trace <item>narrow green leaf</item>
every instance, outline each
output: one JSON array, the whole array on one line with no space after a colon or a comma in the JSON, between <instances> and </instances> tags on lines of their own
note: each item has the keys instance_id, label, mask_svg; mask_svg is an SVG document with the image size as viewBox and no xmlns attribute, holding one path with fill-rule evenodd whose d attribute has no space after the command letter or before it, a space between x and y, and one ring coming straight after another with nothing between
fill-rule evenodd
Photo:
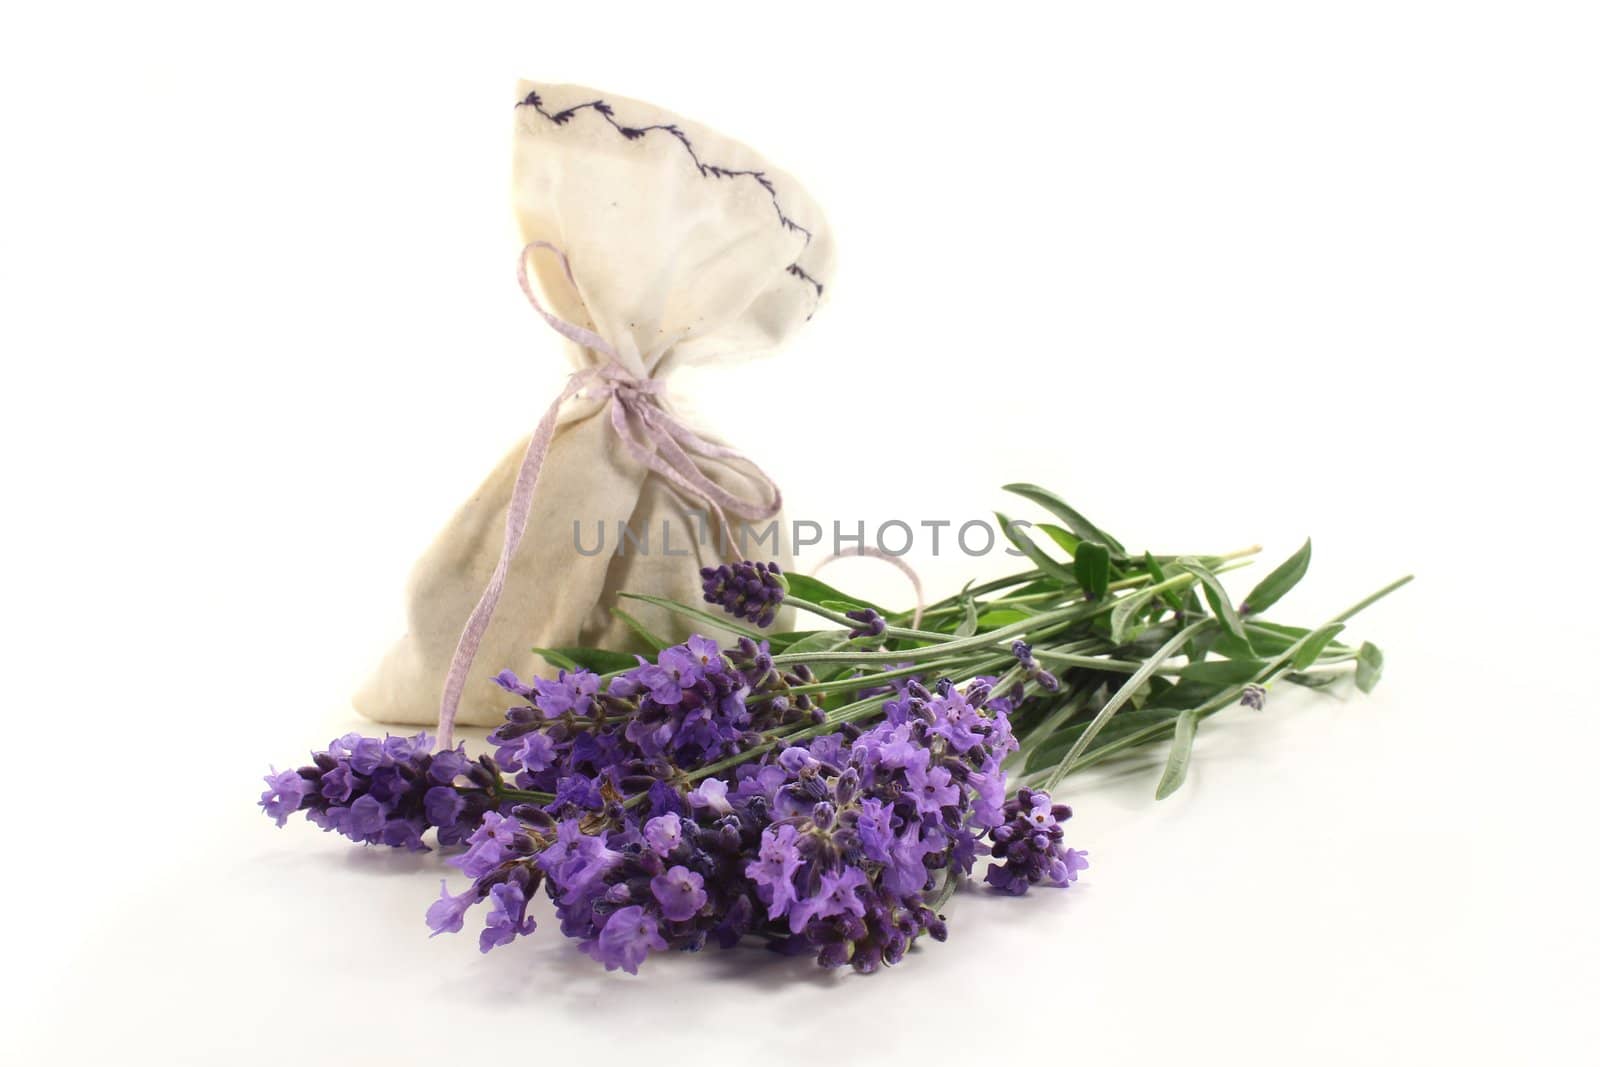
<instances>
[{"instance_id":1,"label":"narrow green leaf","mask_svg":"<svg viewBox=\"0 0 1600 1067\"><path fill-rule=\"evenodd\" d=\"M619 594L620 598L637 600L664 608L684 617L701 622L713 627L757 640L761 640L767 636L764 632L746 625L724 613L715 614L674 600L648 595L623 592Z\"/></svg>"},{"instance_id":2,"label":"narrow green leaf","mask_svg":"<svg viewBox=\"0 0 1600 1067\"><path fill-rule=\"evenodd\" d=\"M633 656L608 650L576 647L534 648L533 652L547 660L552 666L569 671L583 669L602 674L637 667L637 661Z\"/></svg>"},{"instance_id":3,"label":"narrow green leaf","mask_svg":"<svg viewBox=\"0 0 1600 1067\"><path fill-rule=\"evenodd\" d=\"M819 631L803 630L805 631L775 632L767 638L771 649L774 654L785 652L799 642L820 632L833 633L839 631Z\"/></svg>"},{"instance_id":4,"label":"narrow green leaf","mask_svg":"<svg viewBox=\"0 0 1600 1067\"><path fill-rule=\"evenodd\" d=\"M1089 597L1098 600L1104 598L1110 579L1110 552L1107 546L1094 541L1083 540L1074 559L1074 572L1078 583Z\"/></svg>"},{"instance_id":5,"label":"narrow green leaf","mask_svg":"<svg viewBox=\"0 0 1600 1067\"><path fill-rule=\"evenodd\" d=\"M613 606L610 610L612 615L620 620L637 636L654 651L659 651L668 647L670 643L651 631L632 615L619 607Z\"/></svg>"},{"instance_id":6,"label":"narrow green leaf","mask_svg":"<svg viewBox=\"0 0 1600 1067\"><path fill-rule=\"evenodd\" d=\"M1177 566L1195 575L1200 581L1203 593L1212 612L1235 637L1248 643L1249 639L1239 616L1218 577L1202 564L1190 557L1177 561Z\"/></svg>"},{"instance_id":7,"label":"narrow green leaf","mask_svg":"<svg viewBox=\"0 0 1600 1067\"><path fill-rule=\"evenodd\" d=\"M1381 650L1370 642L1364 642L1358 652L1356 672L1356 685L1364 693L1371 693L1381 679L1384 659Z\"/></svg>"},{"instance_id":8,"label":"narrow green leaf","mask_svg":"<svg viewBox=\"0 0 1600 1067\"><path fill-rule=\"evenodd\" d=\"M1313 632L1307 637L1293 655L1291 663L1295 670L1304 670L1314 665L1319 657L1328 645L1344 628L1343 623L1333 623L1324 626Z\"/></svg>"},{"instance_id":9,"label":"narrow green leaf","mask_svg":"<svg viewBox=\"0 0 1600 1067\"><path fill-rule=\"evenodd\" d=\"M1117 599L1110 615L1110 633L1113 644L1122 645L1135 638L1142 627L1135 629L1136 618L1148 607L1155 595L1152 589L1146 588Z\"/></svg>"},{"instance_id":10,"label":"narrow green leaf","mask_svg":"<svg viewBox=\"0 0 1600 1067\"><path fill-rule=\"evenodd\" d=\"M1302 547L1264 578L1248 595L1240 606L1240 614L1258 614L1273 605L1295 586L1307 572L1311 556L1311 542L1308 538Z\"/></svg>"},{"instance_id":11,"label":"narrow green leaf","mask_svg":"<svg viewBox=\"0 0 1600 1067\"><path fill-rule=\"evenodd\" d=\"M1075 536L1061 527L1051 523L1038 523L1038 527L1046 532L1048 536L1070 556L1075 556L1081 539Z\"/></svg>"},{"instance_id":12,"label":"narrow green leaf","mask_svg":"<svg viewBox=\"0 0 1600 1067\"><path fill-rule=\"evenodd\" d=\"M1154 556L1147 551L1144 557L1145 568L1151 579L1153 585L1158 585L1166 581L1167 576L1164 570ZM1161 593L1162 597L1171 608L1176 611L1182 609L1182 597L1176 589L1164 589Z\"/></svg>"},{"instance_id":13,"label":"narrow green leaf","mask_svg":"<svg viewBox=\"0 0 1600 1067\"><path fill-rule=\"evenodd\" d=\"M1230 659L1255 659L1260 654L1275 654L1287 648L1293 642L1285 641L1281 646L1275 647L1270 643L1264 646L1253 632L1250 641L1245 641L1225 632L1220 634L1211 649L1217 655Z\"/></svg>"},{"instance_id":14,"label":"narrow green leaf","mask_svg":"<svg viewBox=\"0 0 1600 1067\"><path fill-rule=\"evenodd\" d=\"M840 629L813 632L783 649L785 653L798 653L832 651L849 646L850 640L847 631Z\"/></svg>"},{"instance_id":15,"label":"narrow green leaf","mask_svg":"<svg viewBox=\"0 0 1600 1067\"><path fill-rule=\"evenodd\" d=\"M1299 640L1311 632L1305 628L1273 623L1257 618L1249 618L1245 624L1250 646L1261 656L1276 656L1286 651ZM1339 652L1351 652L1347 647L1334 642L1329 644L1328 650ZM1219 644L1219 654L1224 654Z\"/></svg>"},{"instance_id":16,"label":"narrow green leaf","mask_svg":"<svg viewBox=\"0 0 1600 1067\"><path fill-rule=\"evenodd\" d=\"M578 663L558 649L536 647L531 650L534 654L541 656L550 666L560 670L575 670L579 669Z\"/></svg>"},{"instance_id":17,"label":"narrow green leaf","mask_svg":"<svg viewBox=\"0 0 1600 1067\"><path fill-rule=\"evenodd\" d=\"M1195 709L1190 708L1181 712L1174 726L1174 736L1167 762L1155 794L1157 800L1165 799L1180 788L1185 780L1197 728L1198 718Z\"/></svg>"},{"instance_id":18,"label":"narrow green leaf","mask_svg":"<svg viewBox=\"0 0 1600 1067\"><path fill-rule=\"evenodd\" d=\"M1200 619L1179 631L1145 661L1140 668L1126 679L1092 718L1085 730L1058 763L1047 779L1046 791L1051 791L1072 768L1073 762L1080 757L1099 731L1148 681L1166 660L1194 636L1213 625L1211 619Z\"/></svg>"},{"instance_id":19,"label":"narrow green leaf","mask_svg":"<svg viewBox=\"0 0 1600 1067\"><path fill-rule=\"evenodd\" d=\"M1343 672L1324 672L1310 673L1295 671L1283 675L1284 680L1292 684L1311 689L1323 689L1335 684L1340 678L1346 676Z\"/></svg>"},{"instance_id":20,"label":"narrow green leaf","mask_svg":"<svg viewBox=\"0 0 1600 1067\"><path fill-rule=\"evenodd\" d=\"M1218 683L1193 679L1182 679L1176 684L1154 696L1146 703L1146 707L1176 709L1194 706L1200 706L1218 697L1225 691L1234 687L1235 683ZM1206 661L1220 663L1225 661Z\"/></svg>"},{"instance_id":21,"label":"narrow green leaf","mask_svg":"<svg viewBox=\"0 0 1600 1067\"><path fill-rule=\"evenodd\" d=\"M994 513L1004 535L1015 547L1021 551L1045 574L1064 584L1076 584L1073 575L1063 564L1051 557L1020 529L1014 528L1011 520L1001 512Z\"/></svg>"},{"instance_id":22,"label":"narrow green leaf","mask_svg":"<svg viewBox=\"0 0 1600 1067\"><path fill-rule=\"evenodd\" d=\"M986 611L979 617L979 631L985 631L999 629L1030 618L1032 613L1016 609L998 609L991 611Z\"/></svg>"},{"instance_id":23,"label":"narrow green leaf","mask_svg":"<svg viewBox=\"0 0 1600 1067\"><path fill-rule=\"evenodd\" d=\"M967 637L976 633L979 625L979 617L975 600L969 596L963 596L961 603L963 611L963 619L954 632L955 637Z\"/></svg>"},{"instance_id":24,"label":"narrow green leaf","mask_svg":"<svg viewBox=\"0 0 1600 1067\"><path fill-rule=\"evenodd\" d=\"M1123 711L1105 725L1086 752L1091 753L1101 746L1137 730L1155 725L1172 723L1179 713L1173 709L1139 710L1129 708ZM1053 767L1090 724L1086 721L1079 721L1056 730L1026 757L1023 773L1028 774Z\"/></svg>"},{"instance_id":25,"label":"narrow green leaf","mask_svg":"<svg viewBox=\"0 0 1600 1067\"><path fill-rule=\"evenodd\" d=\"M1251 682L1266 665L1265 661L1254 659L1221 659L1189 664L1177 673L1181 680L1208 685L1227 686Z\"/></svg>"},{"instance_id":26,"label":"narrow green leaf","mask_svg":"<svg viewBox=\"0 0 1600 1067\"><path fill-rule=\"evenodd\" d=\"M1126 559L1127 552L1120 542L1096 526L1081 514L1052 493L1040 487L1026 483L1014 483L1001 487L1006 491L1023 497L1039 505L1058 517L1076 534L1082 539L1095 541L1105 546L1119 559Z\"/></svg>"}]
</instances>

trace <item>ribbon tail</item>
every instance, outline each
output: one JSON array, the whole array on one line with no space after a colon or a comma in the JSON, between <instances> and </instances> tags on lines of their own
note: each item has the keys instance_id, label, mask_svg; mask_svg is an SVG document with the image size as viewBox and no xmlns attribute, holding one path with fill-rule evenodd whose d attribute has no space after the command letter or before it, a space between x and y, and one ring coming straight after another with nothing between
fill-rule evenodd
<instances>
[{"instance_id":1,"label":"ribbon tail","mask_svg":"<svg viewBox=\"0 0 1600 1067\"><path fill-rule=\"evenodd\" d=\"M582 371L572 376L564 390L548 408L529 440L507 509L504 541L499 559L488 584L466 622L454 653L444 682L437 725L437 745L440 750L452 749L454 724L467 677L504 588L510 565L525 532L537 483L551 444L562 405L581 390L593 376L592 372Z\"/></svg>"}]
</instances>

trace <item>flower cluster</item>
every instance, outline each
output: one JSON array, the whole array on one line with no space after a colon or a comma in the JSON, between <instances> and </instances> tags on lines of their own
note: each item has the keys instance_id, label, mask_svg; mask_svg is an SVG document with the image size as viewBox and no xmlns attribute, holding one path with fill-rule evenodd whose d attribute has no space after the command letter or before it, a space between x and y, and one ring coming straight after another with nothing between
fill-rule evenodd
<instances>
[{"instance_id":1,"label":"flower cluster","mask_svg":"<svg viewBox=\"0 0 1600 1067\"><path fill-rule=\"evenodd\" d=\"M778 563L742 562L702 568L701 573L704 601L720 607L735 617L744 619L759 627L771 626L787 593L787 588Z\"/></svg>"},{"instance_id":2,"label":"flower cluster","mask_svg":"<svg viewBox=\"0 0 1600 1067\"><path fill-rule=\"evenodd\" d=\"M806 667L788 673L775 667L766 643L742 639L726 652L710 639L697 635L614 677L606 685L590 671L561 672L555 680L535 679L527 686L508 670L495 679L505 689L529 702L508 711L506 721L490 734L498 766L522 788L555 794L550 811L601 811L603 787L626 795L756 745L773 729L807 723L819 712L804 693L792 694L789 688L814 680Z\"/></svg>"},{"instance_id":3,"label":"flower cluster","mask_svg":"<svg viewBox=\"0 0 1600 1067\"><path fill-rule=\"evenodd\" d=\"M1059 824L1072 816L1067 805L1053 804L1047 792L1022 789L1004 807L1006 822L992 831L991 855L1002 862L991 864L984 879L987 883L1008 894L1021 895L1031 886L1044 882L1064 888L1076 880L1079 872L1088 866L1087 853L1061 846L1064 834Z\"/></svg>"},{"instance_id":4,"label":"flower cluster","mask_svg":"<svg viewBox=\"0 0 1600 1067\"><path fill-rule=\"evenodd\" d=\"M942 681L931 690L912 680L885 704L883 721L865 732L846 724L834 732L804 731L735 767L728 777L686 775L693 784L657 779L646 792L627 797L601 786L597 811L566 807L557 819L544 810L529 818L487 816L456 863L475 882L461 895L444 891L427 916L434 931L460 930L467 907L489 901L480 947L486 951L533 929L525 916L527 894L541 882L555 901L562 931L605 967L633 972L651 951L734 945L750 935L764 938L780 951L810 955L826 966L848 965L863 973L898 962L921 934L943 940L946 926L926 896L970 874L989 834L1010 834L1002 762L1015 748L1007 716L989 707L990 681L981 678L962 690Z\"/></svg>"},{"instance_id":5,"label":"flower cluster","mask_svg":"<svg viewBox=\"0 0 1600 1067\"><path fill-rule=\"evenodd\" d=\"M282 827L290 815L303 810L308 820L328 831L337 832L358 842L425 851L421 834L435 827L442 845L460 844L493 805L491 791L499 776L488 756L475 763L466 758L463 747L432 753L432 737L422 732L411 738L390 736L380 739L351 733L332 741L327 750L314 752L309 766L263 776L269 788L261 795L260 806Z\"/></svg>"},{"instance_id":6,"label":"flower cluster","mask_svg":"<svg viewBox=\"0 0 1600 1067\"><path fill-rule=\"evenodd\" d=\"M441 842L466 846L449 861L472 881L457 894L446 883L425 917L434 934L463 930L468 913L482 904L479 946L484 953L534 931L529 904L541 887L554 902L561 930L604 967L634 972L651 952L727 947L758 937L777 950L868 973L899 961L919 937L947 935L937 905L992 850L987 882L1011 894L1039 884L1068 885L1087 861L1060 846L1065 809L1028 790L1009 800L1001 762L1015 750L1006 701L991 694L994 679L980 678L963 687L902 679L882 697L881 717L869 728L827 718L793 687L813 678L808 670L780 671L764 643L742 640L727 650L698 635L607 679L581 669L525 684L507 671L496 680L523 700L490 736L497 753L469 763L461 749L429 754L429 738L341 738L299 771L269 774L261 805L281 824L293 811L361 841L421 849L422 832L436 826Z\"/></svg>"}]
</instances>

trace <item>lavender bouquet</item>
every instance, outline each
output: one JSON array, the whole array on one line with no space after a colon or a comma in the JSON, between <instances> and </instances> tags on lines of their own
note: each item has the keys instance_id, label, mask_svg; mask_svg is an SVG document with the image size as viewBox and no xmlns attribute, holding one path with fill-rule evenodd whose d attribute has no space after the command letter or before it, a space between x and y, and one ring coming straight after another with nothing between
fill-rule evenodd
<instances>
[{"instance_id":1,"label":"lavender bouquet","mask_svg":"<svg viewBox=\"0 0 1600 1067\"><path fill-rule=\"evenodd\" d=\"M945 904L983 862L982 884L1003 895L1072 885L1089 861L1063 839L1070 808L1051 799L1065 776L1144 744L1170 742L1157 799L1182 786L1199 723L1233 704L1260 710L1274 681L1319 688L1352 671L1363 692L1377 684L1384 660L1376 646L1340 641L1349 618L1410 580L1401 578L1312 629L1283 625L1262 618L1307 572L1309 542L1234 604L1217 576L1247 563L1255 549L1213 557L1135 554L1054 495L1029 484L1005 487L1053 513L1045 548L1001 515L1001 528L1033 566L912 612L893 613L816 580L749 561L702 570L705 607L637 596L737 638L723 644L701 635L671 646L616 609L652 653L648 658L594 647L537 650L561 669L556 679L495 678L513 702L482 755L429 738L342 736L298 769L269 773L260 805L281 827L293 813L361 843L424 851L430 832L468 881L453 892L447 879L425 917L434 934L460 931L475 911L484 953L534 931L528 904L541 886L553 901L562 931L605 968L634 972L651 952L756 943L866 973L900 961L919 937L946 938ZM769 633L778 605L786 603L827 622L825 629Z\"/></svg>"}]
</instances>

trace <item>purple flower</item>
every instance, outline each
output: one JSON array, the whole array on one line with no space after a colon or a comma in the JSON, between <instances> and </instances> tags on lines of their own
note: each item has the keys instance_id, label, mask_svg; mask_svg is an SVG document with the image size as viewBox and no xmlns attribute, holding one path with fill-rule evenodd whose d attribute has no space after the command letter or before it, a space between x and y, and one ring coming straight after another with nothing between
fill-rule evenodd
<instances>
[{"instance_id":1,"label":"purple flower","mask_svg":"<svg viewBox=\"0 0 1600 1067\"><path fill-rule=\"evenodd\" d=\"M486 953L499 946L508 944L518 936L531 933L535 929L536 921L526 915L527 899L522 887L512 882L505 882L494 885L490 890L488 898L492 906L486 918L486 927L480 934L479 946L481 952Z\"/></svg>"},{"instance_id":2,"label":"purple flower","mask_svg":"<svg viewBox=\"0 0 1600 1067\"><path fill-rule=\"evenodd\" d=\"M304 800L311 791L312 783L300 775L298 771L289 770L282 772L273 771L263 778L269 787L261 796L259 804L280 828L285 825L289 816L299 810Z\"/></svg>"},{"instance_id":3,"label":"purple flower","mask_svg":"<svg viewBox=\"0 0 1600 1067\"><path fill-rule=\"evenodd\" d=\"M636 974L639 965L651 950L665 950L669 945L661 938L657 922L637 904L616 910L610 917L596 939L583 944L587 951L608 970L620 968L631 974Z\"/></svg>"},{"instance_id":4,"label":"purple flower","mask_svg":"<svg viewBox=\"0 0 1600 1067\"><path fill-rule=\"evenodd\" d=\"M516 758L522 769L530 773L541 772L556 763L558 757L557 745L546 732L532 732L524 738Z\"/></svg>"},{"instance_id":5,"label":"purple flower","mask_svg":"<svg viewBox=\"0 0 1600 1067\"><path fill-rule=\"evenodd\" d=\"M902 897L921 892L926 886L929 872L924 863L924 856L943 852L947 844L942 834L936 831L925 836L919 827L912 825L896 839L888 861L880 877L881 886L891 893Z\"/></svg>"},{"instance_id":6,"label":"purple flower","mask_svg":"<svg viewBox=\"0 0 1600 1067\"><path fill-rule=\"evenodd\" d=\"M533 688L523 684L515 673L510 670L502 670L491 680L501 688L529 700L533 699L534 693Z\"/></svg>"},{"instance_id":7,"label":"purple flower","mask_svg":"<svg viewBox=\"0 0 1600 1067\"><path fill-rule=\"evenodd\" d=\"M562 902L575 903L591 897L603 888L600 884L605 875L623 859L623 855L609 847L603 838L583 833L576 819L568 819L558 823L555 840L538 855L537 863L550 877L554 885L559 886Z\"/></svg>"},{"instance_id":8,"label":"purple flower","mask_svg":"<svg viewBox=\"0 0 1600 1067\"><path fill-rule=\"evenodd\" d=\"M682 821L677 814L669 812L651 819L643 827L643 837L648 847L658 855L664 857L678 847L682 840Z\"/></svg>"},{"instance_id":9,"label":"purple flower","mask_svg":"<svg viewBox=\"0 0 1600 1067\"><path fill-rule=\"evenodd\" d=\"M1053 885L1064 888L1077 881L1078 872L1088 867L1087 852L1069 848L1057 859L1052 860L1049 871L1050 877Z\"/></svg>"},{"instance_id":10,"label":"purple flower","mask_svg":"<svg viewBox=\"0 0 1600 1067\"><path fill-rule=\"evenodd\" d=\"M769 827L763 832L758 858L746 866L745 875L760 887L762 897L768 905L768 918L777 919L796 899L794 877L799 868L801 861L796 843L797 832L794 826L785 824L775 828Z\"/></svg>"},{"instance_id":11,"label":"purple flower","mask_svg":"<svg viewBox=\"0 0 1600 1067\"><path fill-rule=\"evenodd\" d=\"M340 763L323 775L320 792L323 797L336 804L348 803L354 790L355 782L354 773L348 763Z\"/></svg>"},{"instance_id":12,"label":"purple flower","mask_svg":"<svg viewBox=\"0 0 1600 1067\"><path fill-rule=\"evenodd\" d=\"M733 810L727 799L728 787L726 782L713 776L701 780L697 788L686 796L690 806L707 808L718 814L725 814Z\"/></svg>"},{"instance_id":13,"label":"purple flower","mask_svg":"<svg viewBox=\"0 0 1600 1067\"><path fill-rule=\"evenodd\" d=\"M939 816L943 807L956 805L961 797L960 789L953 783L950 771L941 766L928 768L918 765L912 765L906 769L906 786L920 813L927 815Z\"/></svg>"},{"instance_id":14,"label":"purple flower","mask_svg":"<svg viewBox=\"0 0 1600 1067\"><path fill-rule=\"evenodd\" d=\"M861 801L857 822L857 832L864 853L868 858L878 862L889 862L895 841L892 824L893 808L876 797L868 797Z\"/></svg>"},{"instance_id":15,"label":"purple flower","mask_svg":"<svg viewBox=\"0 0 1600 1067\"><path fill-rule=\"evenodd\" d=\"M701 568L704 601L721 607L734 617L745 619L759 627L765 627L772 623L787 592L787 587L778 564L744 561L732 564L723 564L715 568Z\"/></svg>"},{"instance_id":16,"label":"purple flower","mask_svg":"<svg viewBox=\"0 0 1600 1067\"><path fill-rule=\"evenodd\" d=\"M591 671L581 670L570 673L562 669L555 680L540 678L534 680L535 704L548 719L570 714L587 715L592 699L599 690L599 677Z\"/></svg>"},{"instance_id":17,"label":"purple flower","mask_svg":"<svg viewBox=\"0 0 1600 1067\"><path fill-rule=\"evenodd\" d=\"M848 867L840 872L823 872L820 887L815 894L799 902L790 912L790 929L796 933L802 932L810 920L849 913L859 917L864 916L865 904L856 892L867 885L866 873L857 867Z\"/></svg>"},{"instance_id":18,"label":"purple flower","mask_svg":"<svg viewBox=\"0 0 1600 1067\"><path fill-rule=\"evenodd\" d=\"M476 886L469 887L467 891L459 895L451 895L448 891L447 882L441 878L441 887L440 898L429 907L426 914L426 921L434 936L447 932L459 932L463 926L463 917L466 911L480 899Z\"/></svg>"},{"instance_id":19,"label":"purple flower","mask_svg":"<svg viewBox=\"0 0 1600 1067\"><path fill-rule=\"evenodd\" d=\"M714 640L699 634L690 635L684 647L687 653L693 659L702 675L717 675L728 671L728 665L719 646Z\"/></svg>"},{"instance_id":20,"label":"purple flower","mask_svg":"<svg viewBox=\"0 0 1600 1067\"><path fill-rule=\"evenodd\" d=\"M679 865L652 879L650 885L652 894L660 905L663 916L670 921L681 922L693 918L705 904L707 899L702 875Z\"/></svg>"},{"instance_id":21,"label":"purple flower","mask_svg":"<svg viewBox=\"0 0 1600 1067\"><path fill-rule=\"evenodd\" d=\"M493 871L513 853L510 846L514 845L522 825L519 821L501 815L497 812L489 811L484 814L482 822L467 839L469 847L466 852L448 861L474 879L481 878Z\"/></svg>"},{"instance_id":22,"label":"purple flower","mask_svg":"<svg viewBox=\"0 0 1600 1067\"><path fill-rule=\"evenodd\" d=\"M426 820L436 826L447 827L455 824L467 807L465 799L452 786L440 785L429 788L424 795L424 811Z\"/></svg>"}]
</instances>

